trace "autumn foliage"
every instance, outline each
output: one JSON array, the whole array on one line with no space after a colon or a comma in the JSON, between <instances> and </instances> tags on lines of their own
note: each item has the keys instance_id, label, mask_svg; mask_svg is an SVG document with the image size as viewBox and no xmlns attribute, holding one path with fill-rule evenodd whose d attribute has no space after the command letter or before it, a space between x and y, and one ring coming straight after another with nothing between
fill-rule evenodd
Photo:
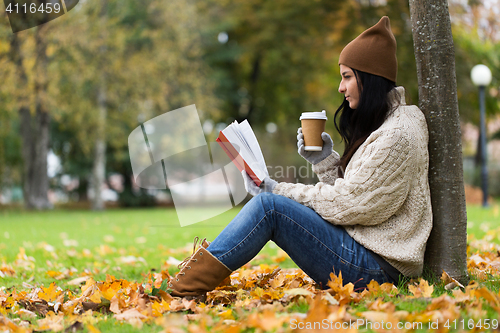
<instances>
[{"instance_id":1,"label":"autumn foliage","mask_svg":"<svg viewBox=\"0 0 500 333\"><path fill-rule=\"evenodd\" d=\"M467 330L472 328L477 331L489 330L498 325L498 315L500 311L500 295L497 288L488 287L488 281L498 281L500 258L497 245L483 240L470 243L477 248L469 251L468 269L473 279L466 287L443 272L441 279L431 283L424 279L407 281L396 286L388 283L380 285L373 280L366 289L360 290L352 283L344 283L341 272L336 275L332 273L327 289L322 290L306 275L299 269L281 269L275 264L248 265L236 271L215 290L209 293L205 302L176 298L168 294L167 283L171 276L168 270L175 262L166 263L160 272L145 273L143 281L130 281L107 274L105 280L96 280L91 272L76 274L70 270L64 272L49 270L45 273L55 281L47 285L36 286L26 282L21 286L4 287L0 288L0 332L78 331L99 332L100 323L113 320L117 325L125 323L142 330L149 324L164 332L240 332L253 329L258 332L285 332L289 331L306 332L329 330L354 332L360 330L373 329L377 331L413 331L418 328L442 332ZM13 276L32 264L22 247L14 263L3 263L0 267L0 277ZM277 263L283 260L282 255L274 258Z\"/></svg>"}]
</instances>

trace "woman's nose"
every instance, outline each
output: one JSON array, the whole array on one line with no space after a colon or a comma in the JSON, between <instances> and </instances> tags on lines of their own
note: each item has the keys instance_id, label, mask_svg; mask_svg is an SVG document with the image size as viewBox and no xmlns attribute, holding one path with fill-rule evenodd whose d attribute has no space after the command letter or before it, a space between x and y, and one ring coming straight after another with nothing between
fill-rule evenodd
<instances>
[{"instance_id":1,"label":"woman's nose","mask_svg":"<svg viewBox=\"0 0 500 333\"><path fill-rule=\"evenodd\" d=\"M342 81L339 85L339 90L338 88L339 93L343 94L345 92L345 88L343 84L342 85Z\"/></svg>"}]
</instances>

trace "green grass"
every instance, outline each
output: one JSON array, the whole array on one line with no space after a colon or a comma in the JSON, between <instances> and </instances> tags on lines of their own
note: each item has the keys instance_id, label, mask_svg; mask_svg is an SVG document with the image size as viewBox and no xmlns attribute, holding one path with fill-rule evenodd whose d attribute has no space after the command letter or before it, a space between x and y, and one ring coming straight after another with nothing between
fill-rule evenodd
<instances>
[{"instance_id":1,"label":"green grass","mask_svg":"<svg viewBox=\"0 0 500 333\"><path fill-rule=\"evenodd\" d=\"M235 208L209 220L181 228L174 208L157 208L153 209L112 209L102 212L78 210L58 210L39 212L30 212L19 210L0 210L0 263L13 263L23 247L27 256L33 258L33 270L28 270L15 277L0 278L1 285L8 287L15 285L19 286L26 282L46 285L55 280L45 273L49 270L62 272L67 269L75 269L75 277L86 270L93 272L96 279L105 279L106 274L129 280L141 281L150 271L160 271L166 260L171 256L179 260L183 260L187 252L191 252L194 237L206 238L210 241L214 239L232 219L239 212L240 208ZM277 253L277 246L270 242L259 257L264 262L270 262L269 258ZM287 260L283 267L294 267L293 261ZM138 262L127 264L124 260L133 259L133 255ZM171 274L176 271L169 267ZM181 247L186 251L178 251Z\"/></svg>"},{"instance_id":2,"label":"green grass","mask_svg":"<svg viewBox=\"0 0 500 333\"><path fill-rule=\"evenodd\" d=\"M49 269L57 271L74 268L78 274L86 270L98 273L95 278L105 278L105 274L111 274L119 278L139 280L151 270L160 270L162 265L171 255L182 261L183 257L169 250L185 247L188 243L192 243L195 236L206 237L212 240L236 214L236 210L226 212L217 219L181 228L178 223L177 216L174 209L113 209L103 212L60 210L41 212L9 211L0 212L0 216L2 228L0 234L0 262L13 262L23 247L27 255L33 257L35 268L30 276L24 273L16 278L8 278L5 284L18 284L28 280L44 284L54 280L45 273ZM138 264L123 264L123 258L130 258L134 256L140 260Z\"/></svg>"},{"instance_id":3,"label":"green grass","mask_svg":"<svg viewBox=\"0 0 500 333\"><path fill-rule=\"evenodd\" d=\"M76 240L81 248L91 248L107 242L117 247L127 247L145 244L154 246L161 244L171 248L183 246L196 235L214 238L237 213L237 209L231 210L216 218L186 227L180 227L174 208L157 208L155 209L111 209L103 212L63 210L58 210L41 212L7 211L0 212L0 216L2 228L1 243L19 246L23 244L34 244L44 241L54 246L63 246L64 239ZM14 249L6 248L4 254L12 255ZM139 237L144 237L147 242L143 240Z\"/></svg>"},{"instance_id":4,"label":"green grass","mask_svg":"<svg viewBox=\"0 0 500 333\"><path fill-rule=\"evenodd\" d=\"M473 237L475 239L482 239L488 232L492 233L497 230L496 234L500 234L500 200L496 200L489 207L485 208L480 205L467 205L467 230L469 237ZM497 237L497 242L500 241Z\"/></svg>"}]
</instances>

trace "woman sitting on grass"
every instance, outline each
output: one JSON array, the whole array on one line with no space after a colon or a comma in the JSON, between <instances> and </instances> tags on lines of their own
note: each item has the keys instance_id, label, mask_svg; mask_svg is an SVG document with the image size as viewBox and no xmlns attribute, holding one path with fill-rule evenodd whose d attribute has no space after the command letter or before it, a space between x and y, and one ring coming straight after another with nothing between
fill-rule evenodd
<instances>
[{"instance_id":1,"label":"woman sitting on grass","mask_svg":"<svg viewBox=\"0 0 500 333\"><path fill-rule=\"evenodd\" d=\"M246 189L254 196L211 244L204 241L190 258L186 259L180 272L170 282L173 296L201 297L215 288L234 271L254 258L268 241L272 240L289 255L298 266L322 287L326 287L331 272L342 273L344 281L354 283L356 288L364 288L370 281L398 283L401 276L414 277L422 274L425 246L432 227L432 218L428 176L428 132L424 115L417 107L405 105L404 88L395 86L397 72L396 43L388 17L383 17L376 25L368 29L346 46L341 53L339 60L341 79L339 91L345 98L335 115L335 124L345 143L343 157L333 150L333 142L327 133L322 134L323 150L319 152L305 152L302 131L298 131L298 153L311 164L320 181L315 185L279 183L267 177L259 188L243 171Z\"/></svg>"}]
</instances>

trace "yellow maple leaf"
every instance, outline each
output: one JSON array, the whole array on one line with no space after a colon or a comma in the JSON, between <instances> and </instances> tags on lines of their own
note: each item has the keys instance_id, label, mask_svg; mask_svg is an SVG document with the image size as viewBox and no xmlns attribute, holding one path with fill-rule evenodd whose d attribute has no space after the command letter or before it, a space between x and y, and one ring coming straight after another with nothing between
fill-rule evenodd
<instances>
[{"instance_id":1,"label":"yellow maple leaf","mask_svg":"<svg viewBox=\"0 0 500 333\"><path fill-rule=\"evenodd\" d=\"M368 308L371 310L376 311L382 312L391 313L395 312L396 307L394 303L390 302L385 302L384 303L383 298L377 298L375 301L370 304Z\"/></svg>"},{"instance_id":2,"label":"yellow maple leaf","mask_svg":"<svg viewBox=\"0 0 500 333\"><path fill-rule=\"evenodd\" d=\"M412 296L416 298L423 297L431 297L433 292L434 288L431 284L430 286L427 281L423 279L420 279L419 285L409 285L408 288L410 292L415 296Z\"/></svg>"},{"instance_id":3,"label":"yellow maple leaf","mask_svg":"<svg viewBox=\"0 0 500 333\"><path fill-rule=\"evenodd\" d=\"M92 325L91 324L87 324L87 328L90 333L101 333L101 331Z\"/></svg>"},{"instance_id":4,"label":"yellow maple leaf","mask_svg":"<svg viewBox=\"0 0 500 333\"><path fill-rule=\"evenodd\" d=\"M488 289L484 287L479 289L475 290L475 294L476 298L480 299L484 299L489 302L492 307L499 308L500 306L500 297L497 295L488 290Z\"/></svg>"},{"instance_id":5,"label":"yellow maple leaf","mask_svg":"<svg viewBox=\"0 0 500 333\"><path fill-rule=\"evenodd\" d=\"M284 274L279 274L273 278L269 283L270 287L274 289L281 287L284 284L286 277Z\"/></svg>"},{"instance_id":6,"label":"yellow maple leaf","mask_svg":"<svg viewBox=\"0 0 500 333\"><path fill-rule=\"evenodd\" d=\"M370 292L375 293L380 291L380 285L377 281L373 280L371 280L367 287Z\"/></svg>"},{"instance_id":7,"label":"yellow maple leaf","mask_svg":"<svg viewBox=\"0 0 500 333\"><path fill-rule=\"evenodd\" d=\"M99 289L95 289L97 290L90 296L90 300L95 303L101 303L101 299L102 295Z\"/></svg>"},{"instance_id":8,"label":"yellow maple leaf","mask_svg":"<svg viewBox=\"0 0 500 333\"><path fill-rule=\"evenodd\" d=\"M58 271L57 271L50 270L46 272L46 274L53 278L59 277L59 276L63 275L63 273Z\"/></svg>"},{"instance_id":9,"label":"yellow maple leaf","mask_svg":"<svg viewBox=\"0 0 500 333\"><path fill-rule=\"evenodd\" d=\"M331 274L330 272L330 279L327 284L331 289L335 291L340 290L342 289L343 285L342 273L340 271L338 276L336 275L332 272Z\"/></svg>"},{"instance_id":10,"label":"yellow maple leaf","mask_svg":"<svg viewBox=\"0 0 500 333\"><path fill-rule=\"evenodd\" d=\"M343 285L342 273L340 271L338 277L334 273L330 273L330 279L327 284L330 287L329 292L333 295L340 305L346 304L352 301L358 301L362 298L359 297L355 298L353 296L359 295L354 292L354 285L350 282L345 285Z\"/></svg>"},{"instance_id":11,"label":"yellow maple leaf","mask_svg":"<svg viewBox=\"0 0 500 333\"><path fill-rule=\"evenodd\" d=\"M81 287L82 292L84 292L89 288L95 285L96 283L96 281L91 277L85 281L86 283L85 285Z\"/></svg>"},{"instance_id":12,"label":"yellow maple leaf","mask_svg":"<svg viewBox=\"0 0 500 333\"><path fill-rule=\"evenodd\" d=\"M151 306L152 311L152 315L155 317L161 317L163 314L164 313L170 310L170 308L169 303L164 300L161 301L163 302L153 302Z\"/></svg>"},{"instance_id":13,"label":"yellow maple leaf","mask_svg":"<svg viewBox=\"0 0 500 333\"><path fill-rule=\"evenodd\" d=\"M109 283L111 283L115 281L116 279L113 275L107 274L106 275L106 281L104 282Z\"/></svg>"},{"instance_id":14,"label":"yellow maple leaf","mask_svg":"<svg viewBox=\"0 0 500 333\"><path fill-rule=\"evenodd\" d=\"M233 320L235 319L233 315L232 309L228 309L228 310L218 313L218 315L221 319L226 320L226 319Z\"/></svg>"},{"instance_id":15,"label":"yellow maple leaf","mask_svg":"<svg viewBox=\"0 0 500 333\"><path fill-rule=\"evenodd\" d=\"M38 295L39 298L48 302L51 302L55 300L60 295L62 291L58 291L56 286L54 282L53 281L48 288L43 287L43 286L40 288L43 290L39 292Z\"/></svg>"},{"instance_id":16,"label":"yellow maple leaf","mask_svg":"<svg viewBox=\"0 0 500 333\"><path fill-rule=\"evenodd\" d=\"M121 288L125 289L129 287L134 285L135 284L127 280L119 280L121 285Z\"/></svg>"},{"instance_id":17,"label":"yellow maple leaf","mask_svg":"<svg viewBox=\"0 0 500 333\"><path fill-rule=\"evenodd\" d=\"M116 294L121 288L121 284L119 281L115 281L111 283L105 283L100 287L102 295L105 299L111 300L112 297L116 295Z\"/></svg>"},{"instance_id":18,"label":"yellow maple leaf","mask_svg":"<svg viewBox=\"0 0 500 333\"><path fill-rule=\"evenodd\" d=\"M389 294L390 293L396 294L398 293L398 289L397 288L394 284L387 282L380 285L380 289L384 292Z\"/></svg>"}]
</instances>

